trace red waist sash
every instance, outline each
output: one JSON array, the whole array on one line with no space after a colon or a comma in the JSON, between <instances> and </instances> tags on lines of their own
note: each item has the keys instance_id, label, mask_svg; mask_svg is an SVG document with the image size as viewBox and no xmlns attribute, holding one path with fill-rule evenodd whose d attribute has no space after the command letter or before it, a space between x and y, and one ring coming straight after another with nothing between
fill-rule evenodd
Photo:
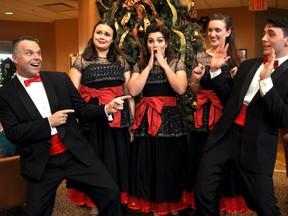
<instances>
[{"instance_id":1,"label":"red waist sash","mask_svg":"<svg viewBox=\"0 0 288 216\"><path fill-rule=\"evenodd\" d=\"M54 155L59 154L67 150L67 147L64 145L59 136L58 133L53 135L52 134L51 141L52 145L50 151L50 155Z\"/></svg>"},{"instance_id":2,"label":"red waist sash","mask_svg":"<svg viewBox=\"0 0 288 216\"><path fill-rule=\"evenodd\" d=\"M209 114L209 130L212 130L216 123L219 119L222 113L223 106L216 95L213 90L200 90L197 94L197 105L196 110L194 114L195 126L195 128L199 128L203 126L203 105L209 101L211 101L210 109Z\"/></svg>"},{"instance_id":3,"label":"red waist sash","mask_svg":"<svg viewBox=\"0 0 288 216\"><path fill-rule=\"evenodd\" d=\"M243 104L240 111L238 115L234 121L235 123L241 126L244 126L246 117L246 110L248 106L249 105Z\"/></svg>"},{"instance_id":4,"label":"red waist sash","mask_svg":"<svg viewBox=\"0 0 288 216\"><path fill-rule=\"evenodd\" d=\"M91 98L98 98L99 102L99 105L107 104L115 98L124 94L123 87L121 86L112 87L100 88L101 89L90 88L84 85L80 85L79 90L80 94L86 102L89 102ZM118 112L113 114L113 122L111 122L109 123L110 127L114 127L119 128L121 124L121 112Z\"/></svg>"},{"instance_id":5,"label":"red waist sash","mask_svg":"<svg viewBox=\"0 0 288 216\"><path fill-rule=\"evenodd\" d=\"M146 109L148 109L147 111L148 129L148 133L154 137L157 133L160 127L162 122L161 115L163 106L176 106L176 99L175 97L167 96L158 96L156 97L144 97L137 106L136 112L135 115L135 119L134 123L132 127L132 130L136 130L140 125L144 116Z\"/></svg>"}]
</instances>

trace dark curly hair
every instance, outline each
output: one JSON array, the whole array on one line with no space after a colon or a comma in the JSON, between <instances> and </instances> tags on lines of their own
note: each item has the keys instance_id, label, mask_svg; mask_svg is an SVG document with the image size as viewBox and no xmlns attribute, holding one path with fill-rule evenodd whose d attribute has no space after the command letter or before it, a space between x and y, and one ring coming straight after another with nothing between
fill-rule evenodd
<instances>
[{"instance_id":1,"label":"dark curly hair","mask_svg":"<svg viewBox=\"0 0 288 216\"><path fill-rule=\"evenodd\" d=\"M170 31L162 26L155 23L156 24L152 24L147 27L143 40L143 45L144 50L143 51L143 59L140 59L139 62L139 66L143 68L144 67L147 65L150 58L150 53L148 49L147 43L149 34L157 32L160 32L163 36L167 45L166 49L165 50L165 56L166 58L169 63L174 56L174 53L169 42L170 40Z\"/></svg>"}]
</instances>

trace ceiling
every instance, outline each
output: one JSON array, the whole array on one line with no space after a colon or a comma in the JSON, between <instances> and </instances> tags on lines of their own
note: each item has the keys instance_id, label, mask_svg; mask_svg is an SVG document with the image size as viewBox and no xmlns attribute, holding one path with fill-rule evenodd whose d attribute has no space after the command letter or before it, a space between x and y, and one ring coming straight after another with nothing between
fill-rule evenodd
<instances>
[{"instance_id":1,"label":"ceiling","mask_svg":"<svg viewBox=\"0 0 288 216\"><path fill-rule=\"evenodd\" d=\"M56 20L76 18L78 17L78 0L0 0L0 20L20 21L37 22L45 22L50 23ZM193 0L197 9L203 9L220 8L249 6L249 2L252 0ZM288 0L264 0L268 3L268 7L275 8L284 9L288 10ZM15 12L13 15L5 15L6 10L7 11ZM101 1L105 4L105 0Z\"/></svg>"},{"instance_id":2,"label":"ceiling","mask_svg":"<svg viewBox=\"0 0 288 216\"><path fill-rule=\"evenodd\" d=\"M35 22L45 22L50 23L56 20L76 18L78 17L78 0L0 0L0 20L22 21ZM13 15L5 15L5 11L10 11L14 13Z\"/></svg>"}]
</instances>

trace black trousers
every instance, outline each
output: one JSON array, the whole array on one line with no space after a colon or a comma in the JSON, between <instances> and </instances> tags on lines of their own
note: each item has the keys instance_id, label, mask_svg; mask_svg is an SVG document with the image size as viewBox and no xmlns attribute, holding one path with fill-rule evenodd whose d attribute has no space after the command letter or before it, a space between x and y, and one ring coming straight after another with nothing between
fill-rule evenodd
<instances>
[{"instance_id":1,"label":"black trousers","mask_svg":"<svg viewBox=\"0 0 288 216\"><path fill-rule=\"evenodd\" d=\"M67 150L65 152L58 155L50 156L43 178L39 181L31 180L28 179L27 190L27 203L25 211L25 215L30 216L49 216L52 214L55 200L56 192L58 187L64 179L80 184L86 194L99 209L100 215L107 216L121 216L120 192L118 187L100 160L94 165L88 167L84 165Z\"/></svg>"},{"instance_id":2,"label":"black trousers","mask_svg":"<svg viewBox=\"0 0 288 216\"><path fill-rule=\"evenodd\" d=\"M280 215L280 211L277 205L277 201L274 195L274 189L272 176L252 173L246 171L241 167L240 158L240 153L243 128L236 124L233 125L225 136L209 150L203 153L196 178L195 193L195 200L197 215L200 216L215 216L219 215L219 197L218 190L227 173L232 169L236 169L235 171L239 173L240 181L244 184L238 185L242 187L243 196L249 208L257 212L257 216L276 216Z\"/></svg>"}]
</instances>

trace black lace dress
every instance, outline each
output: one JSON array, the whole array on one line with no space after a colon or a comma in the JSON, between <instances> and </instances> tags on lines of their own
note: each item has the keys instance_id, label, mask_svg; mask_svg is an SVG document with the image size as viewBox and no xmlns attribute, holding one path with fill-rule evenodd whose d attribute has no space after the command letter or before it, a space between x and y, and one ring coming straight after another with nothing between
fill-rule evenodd
<instances>
[{"instance_id":1,"label":"black lace dress","mask_svg":"<svg viewBox=\"0 0 288 216\"><path fill-rule=\"evenodd\" d=\"M161 215L167 214L171 212L187 208L187 205L181 202L181 197L183 190L181 183L184 170L184 166L186 162L187 140L187 131L184 125L183 117L177 105L169 106L164 105L162 111L161 116L162 122L156 136L149 134L149 121L147 117L147 108L140 125L135 132L135 139L131 147L131 164L130 193L128 207L145 212L155 212ZM150 72L141 96L141 100L148 98L154 98L168 97L176 100L176 94L169 84L164 71L161 67L154 63L154 67ZM184 62L173 58L169 65L175 72L186 69ZM133 69L133 73L141 73L142 69L136 64ZM135 120L136 117L138 106L136 108Z\"/></svg>"},{"instance_id":2,"label":"black lace dress","mask_svg":"<svg viewBox=\"0 0 288 216\"><path fill-rule=\"evenodd\" d=\"M126 205L128 201L129 179L130 155L130 137L129 128L132 122L131 112L128 100L125 100L124 108L121 112L121 119L119 127L111 127L106 119L95 122L90 121L86 122L79 120L82 129L88 140L94 148L95 152L102 160L104 164L119 187L121 192L121 203ZM72 66L82 73L81 84L89 88L100 90L106 88L117 88L121 87L125 81L124 73L130 70L130 66L124 58L120 58L118 63L111 63L105 58L98 58L98 60L92 61L87 61L82 58L82 56L79 56ZM78 192L74 190L69 190L69 199L77 204L81 205L85 204L89 206L93 206L89 199ZM99 104L99 99L97 98L91 98L88 103Z\"/></svg>"}]
</instances>

